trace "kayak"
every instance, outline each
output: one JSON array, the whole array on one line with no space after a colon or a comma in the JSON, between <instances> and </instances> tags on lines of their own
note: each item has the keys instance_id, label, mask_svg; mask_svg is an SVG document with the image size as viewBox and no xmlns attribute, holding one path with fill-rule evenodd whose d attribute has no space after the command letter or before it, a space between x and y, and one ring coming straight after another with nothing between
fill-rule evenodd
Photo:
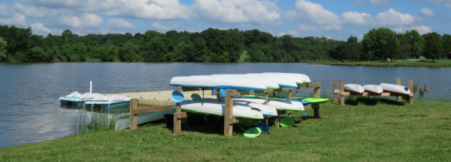
<instances>
[{"instance_id":1,"label":"kayak","mask_svg":"<svg viewBox=\"0 0 451 162\"><path fill-rule=\"evenodd\" d=\"M293 73L284 73L270 72L266 72L268 73L264 73L262 74L278 75L289 77L295 79L297 84L301 84L306 83L308 84L312 82L311 81L310 78L306 75L305 74Z\"/></svg>"},{"instance_id":2,"label":"kayak","mask_svg":"<svg viewBox=\"0 0 451 162\"><path fill-rule=\"evenodd\" d=\"M257 73L248 73L246 75L258 78L257 82L260 80L270 80L275 82L280 86L278 87L296 88L298 87L296 83L295 79L289 78L291 77L281 76L267 74Z\"/></svg>"},{"instance_id":3,"label":"kayak","mask_svg":"<svg viewBox=\"0 0 451 162\"><path fill-rule=\"evenodd\" d=\"M314 104L318 104L325 103L329 101L329 98L314 98L306 97L308 98L302 97L292 97L292 101L298 101L302 103L303 105ZM279 100L286 101L289 99L286 97L268 97L268 99ZM264 100L265 96L257 95L245 95L245 97L254 98L254 97L263 98Z\"/></svg>"},{"instance_id":4,"label":"kayak","mask_svg":"<svg viewBox=\"0 0 451 162\"><path fill-rule=\"evenodd\" d=\"M251 80L257 82L258 82L265 85L267 89L278 89L280 88L276 81L272 81L274 80L261 79L258 77L250 75L238 74L214 74L211 76L222 78L228 78L245 79Z\"/></svg>"},{"instance_id":5,"label":"kayak","mask_svg":"<svg viewBox=\"0 0 451 162\"><path fill-rule=\"evenodd\" d=\"M242 79L226 78L218 79L218 77L208 76L190 76L188 77L173 77L170 82L170 86L179 86L183 87L200 88L209 88L228 89L249 90L267 90L266 86L263 84L259 83L259 82L248 79Z\"/></svg>"},{"instance_id":6,"label":"kayak","mask_svg":"<svg viewBox=\"0 0 451 162\"><path fill-rule=\"evenodd\" d=\"M272 106L276 108L276 110L280 110L295 111L305 111L303 104L299 102L293 101L289 101L273 100L269 100L268 103L269 106ZM234 101L247 101L256 103L263 104L265 103L265 99L257 98L241 98L238 97L234 98Z\"/></svg>"},{"instance_id":7,"label":"kayak","mask_svg":"<svg viewBox=\"0 0 451 162\"><path fill-rule=\"evenodd\" d=\"M407 87L400 85L393 84L381 83L380 85L384 91L394 93L406 95L410 95L411 93L410 89L407 88Z\"/></svg>"},{"instance_id":8,"label":"kayak","mask_svg":"<svg viewBox=\"0 0 451 162\"><path fill-rule=\"evenodd\" d=\"M344 87L345 90L348 91L354 92L357 93L363 93L365 90L361 85L357 84L345 84Z\"/></svg>"},{"instance_id":9,"label":"kayak","mask_svg":"<svg viewBox=\"0 0 451 162\"><path fill-rule=\"evenodd\" d=\"M202 103L201 101L182 101L181 104L181 108L183 111L197 113L213 115L220 116L224 116L224 112L225 106L223 103L212 103L206 102ZM263 114L260 109L251 107L250 106L236 105L234 103L233 110L233 116L238 118L257 119L264 119ZM174 110L176 107L176 105L174 105Z\"/></svg>"},{"instance_id":10,"label":"kayak","mask_svg":"<svg viewBox=\"0 0 451 162\"><path fill-rule=\"evenodd\" d=\"M244 101L234 100L234 106L238 105L247 107L248 108L255 108L260 109L263 114L263 116L274 116L272 117L278 116L277 110L273 106L257 103L246 101ZM222 100L223 101L219 101L215 99L204 99L203 103L213 103L220 104L224 104L226 103ZM192 100L195 101L202 101L200 100Z\"/></svg>"},{"instance_id":11,"label":"kayak","mask_svg":"<svg viewBox=\"0 0 451 162\"><path fill-rule=\"evenodd\" d=\"M362 87L366 90L365 91L372 93L381 94L383 91L382 87L378 85L365 85Z\"/></svg>"}]
</instances>

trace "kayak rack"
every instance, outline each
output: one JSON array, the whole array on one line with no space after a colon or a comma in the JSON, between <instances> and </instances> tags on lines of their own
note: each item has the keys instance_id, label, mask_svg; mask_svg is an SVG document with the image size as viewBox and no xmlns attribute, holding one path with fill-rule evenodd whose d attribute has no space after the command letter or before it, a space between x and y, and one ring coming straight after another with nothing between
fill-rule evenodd
<instances>
[{"instance_id":1,"label":"kayak rack","mask_svg":"<svg viewBox=\"0 0 451 162\"><path fill-rule=\"evenodd\" d=\"M345 96L381 96L385 97L392 96L396 96L398 101L401 101L403 96L407 96L405 95L395 93L385 92L384 92L380 94L371 93L367 92L360 93L350 92L344 90L344 84L345 84L344 80L340 80L340 89L337 89L337 79L334 79L333 82L333 89L334 103L338 103L338 94L340 94L340 105L345 105ZM410 104L413 104L414 102L414 95L412 92L409 96L408 100ZM409 80L409 86L408 86L411 91L413 90L413 81L411 80ZM397 85L401 85L401 80L402 79L398 78L396 80L397 84L396 82Z\"/></svg>"},{"instance_id":2,"label":"kayak rack","mask_svg":"<svg viewBox=\"0 0 451 162\"><path fill-rule=\"evenodd\" d=\"M321 82L314 82L316 83L304 84L298 84L298 88L285 88L275 89L277 90L270 89L263 91L265 94L265 104L268 105L269 99L269 93L272 92L275 94L277 94L273 92L284 91L288 91L288 101L292 101L292 91L302 89L310 88L314 88L314 98L320 98L320 94ZM320 118L320 114L319 110L320 108L320 104L311 104L304 106L304 110L309 110L313 109L314 111L314 118ZM293 111L278 111L278 116L273 118L275 118L274 124L276 128L280 128L280 115L283 114L288 114L288 117L291 117L291 114L295 112ZM268 122L268 118L269 117L265 118L266 124L270 124ZM249 91L251 95L252 94L256 92L253 91Z\"/></svg>"},{"instance_id":3,"label":"kayak rack","mask_svg":"<svg viewBox=\"0 0 451 162\"><path fill-rule=\"evenodd\" d=\"M239 96L238 90L226 89L226 93L224 97L225 98L224 127L224 136L229 137L233 137L233 124L239 123L237 118L233 117L233 97ZM298 84L298 88L282 88L275 90L270 89L263 91L265 94L265 103L267 106L269 99L268 93L278 91L288 91L288 100L291 101L292 95L292 91L294 90L310 88L314 88L314 98L320 98L320 89L321 85L320 81L315 83L305 84ZM181 103L176 103L176 111L174 115L173 134L181 134L181 126L182 128L181 119L186 118L187 116L186 112L181 112ZM306 111L307 110L314 109L314 118L320 118L319 108L320 110L320 104L311 104L304 107ZM198 88L180 87L176 87L176 90L184 92L192 91L196 91L213 90L212 88ZM279 115L287 113L290 118L292 111L278 111ZM278 115L275 120L275 125L278 129L280 124L279 121L280 117ZM220 96L219 89L215 89L217 90L217 99L220 100ZM248 93L255 93L252 90ZM266 118L266 123L268 123L268 118ZM152 111L151 109L147 111Z\"/></svg>"}]
</instances>

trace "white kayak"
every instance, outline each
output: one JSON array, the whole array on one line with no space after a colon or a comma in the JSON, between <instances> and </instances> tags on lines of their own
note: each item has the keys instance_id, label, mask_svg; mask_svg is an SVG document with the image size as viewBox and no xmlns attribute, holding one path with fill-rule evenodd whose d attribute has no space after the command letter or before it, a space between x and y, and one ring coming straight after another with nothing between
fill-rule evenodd
<instances>
[{"instance_id":1,"label":"white kayak","mask_svg":"<svg viewBox=\"0 0 451 162\"><path fill-rule=\"evenodd\" d=\"M267 89L278 89L280 88L276 81L269 80L265 79L261 79L258 77L249 75L239 74L213 74L212 76L218 77L231 78L241 79L242 78L250 80L261 83L265 85Z\"/></svg>"},{"instance_id":2,"label":"white kayak","mask_svg":"<svg viewBox=\"0 0 451 162\"><path fill-rule=\"evenodd\" d=\"M207 114L211 115L224 116L225 104L221 103L214 103L204 102L202 105L201 101L182 101L181 104L181 108L183 111L197 113ZM260 110L256 108L252 108L248 106L237 105L233 105L233 116L238 118L259 119L264 119L263 114ZM174 104L174 109L176 108Z\"/></svg>"},{"instance_id":3,"label":"white kayak","mask_svg":"<svg viewBox=\"0 0 451 162\"><path fill-rule=\"evenodd\" d=\"M378 85L365 85L362 87L366 90L365 91L372 93L381 94L383 91L382 87Z\"/></svg>"},{"instance_id":4,"label":"white kayak","mask_svg":"<svg viewBox=\"0 0 451 162\"><path fill-rule=\"evenodd\" d=\"M266 73L262 73L265 74L276 75L280 75L293 78L294 80L295 78L296 83L299 84L308 83L306 84L311 83L311 82L310 78L306 75L305 74L293 73L284 73L272 72L268 72Z\"/></svg>"},{"instance_id":5,"label":"white kayak","mask_svg":"<svg viewBox=\"0 0 451 162\"><path fill-rule=\"evenodd\" d=\"M394 93L402 94L406 95L410 95L411 93L410 89L407 88L407 87L400 85L393 84L381 83L380 85L384 91Z\"/></svg>"},{"instance_id":6,"label":"white kayak","mask_svg":"<svg viewBox=\"0 0 451 162\"><path fill-rule=\"evenodd\" d=\"M297 88L296 80L290 77L282 76L278 75L274 75L258 73L249 73L245 75L247 75L252 76L258 78L258 80L270 80L275 82L281 87Z\"/></svg>"},{"instance_id":7,"label":"white kayak","mask_svg":"<svg viewBox=\"0 0 451 162\"><path fill-rule=\"evenodd\" d=\"M246 101L234 100L234 106L236 105L245 106L249 108L255 108L260 109L264 116L278 116L278 115L277 111L275 107L269 105L265 105L260 103L256 103L248 101ZM224 101L219 101L216 99L204 99L204 103L211 103L224 104ZM198 101L197 99L196 101Z\"/></svg>"},{"instance_id":8,"label":"white kayak","mask_svg":"<svg viewBox=\"0 0 451 162\"><path fill-rule=\"evenodd\" d=\"M228 89L249 90L267 90L266 85L262 84L257 81L247 80L248 81L239 80L232 78L226 79L228 78L218 79L218 77L208 76L189 76L187 77L173 77L170 82L170 86L180 86L184 87L201 88L209 88Z\"/></svg>"},{"instance_id":9,"label":"white kayak","mask_svg":"<svg viewBox=\"0 0 451 162\"><path fill-rule=\"evenodd\" d=\"M175 113L175 109L171 110L169 110L156 112L140 114L137 115L137 125L149 122L158 120L163 119L165 114L173 114ZM125 115L120 117L116 120L115 127L115 131L121 130L124 129L129 128L130 124L130 117L129 115Z\"/></svg>"},{"instance_id":10,"label":"white kayak","mask_svg":"<svg viewBox=\"0 0 451 162\"><path fill-rule=\"evenodd\" d=\"M273 100L272 100L269 100L268 103L269 106L272 106L276 108L276 110L280 110L297 111L305 111L304 106L302 103L294 101ZM234 101L243 101L252 102L260 104L264 104L265 103L265 99L259 98L249 98L245 97L245 98L234 97Z\"/></svg>"},{"instance_id":11,"label":"white kayak","mask_svg":"<svg viewBox=\"0 0 451 162\"><path fill-rule=\"evenodd\" d=\"M348 91L354 92L357 93L363 93L365 90L361 85L357 84L345 84L344 87L345 90Z\"/></svg>"}]
</instances>

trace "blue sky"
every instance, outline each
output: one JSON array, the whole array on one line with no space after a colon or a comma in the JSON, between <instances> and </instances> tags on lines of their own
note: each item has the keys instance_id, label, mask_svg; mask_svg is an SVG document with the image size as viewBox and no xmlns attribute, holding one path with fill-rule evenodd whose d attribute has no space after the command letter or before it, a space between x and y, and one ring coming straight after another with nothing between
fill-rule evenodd
<instances>
[{"instance_id":1,"label":"blue sky","mask_svg":"<svg viewBox=\"0 0 451 162\"><path fill-rule=\"evenodd\" d=\"M422 34L430 32L445 33L451 34L449 27L451 23L451 0L331 0L218 0L0 0L0 25L14 25L20 27L32 27L34 33L44 35L50 33L60 35L63 30L68 29L79 35L84 35L92 33L100 34L111 33L143 33L147 30L155 30L163 33L169 30L199 32L208 28L216 28L223 29L238 28L242 30L257 29L268 32L276 36L287 34L297 37L313 36L318 37L328 37L333 39L346 40L351 34L360 38L372 28L387 27L397 32L403 32L407 30L416 29Z\"/></svg>"}]
</instances>

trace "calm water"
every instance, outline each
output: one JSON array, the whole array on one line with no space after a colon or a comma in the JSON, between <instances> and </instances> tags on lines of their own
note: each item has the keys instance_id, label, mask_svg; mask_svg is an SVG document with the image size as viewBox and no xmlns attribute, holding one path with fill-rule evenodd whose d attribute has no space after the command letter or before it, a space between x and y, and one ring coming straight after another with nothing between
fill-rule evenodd
<instances>
[{"instance_id":1,"label":"calm water","mask_svg":"<svg viewBox=\"0 0 451 162\"><path fill-rule=\"evenodd\" d=\"M102 93L115 93L164 90L173 90L173 87L168 86L170 79L174 76L229 73L284 72L304 73L310 76L312 82L322 82L322 89L331 95L333 79L344 79L347 83L370 84L378 84L382 82L395 83L397 77L402 78L402 85L408 85L408 80L412 79L414 83L420 85L429 84L430 92L425 95L424 99L432 99L438 96L445 96L450 94L451 90L449 83L451 79L451 68L400 67L357 67L335 66L294 63L252 63L230 64L182 63L57 63L35 64L0 64L0 148L15 145L58 138L71 134L71 126L79 110L60 107L57 98L77 90L81 93L89 92L89 81L93 80L93 92ZM300 93L308 95L312 90L299 91Z\"/></svg>"}]
</instances>

